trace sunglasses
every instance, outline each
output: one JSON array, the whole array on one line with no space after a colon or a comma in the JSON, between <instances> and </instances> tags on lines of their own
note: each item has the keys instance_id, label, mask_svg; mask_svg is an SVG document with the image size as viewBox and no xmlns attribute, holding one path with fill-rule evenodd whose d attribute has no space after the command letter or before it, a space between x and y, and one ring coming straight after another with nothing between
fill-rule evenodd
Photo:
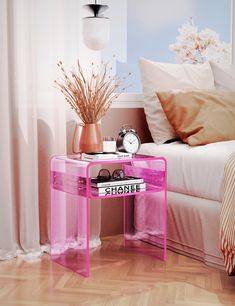
<instances>
[{"instance_id":1,"label":"sunglasses","mask_svg":"<svg viewBox=\"0 0 235 306\"><path fill-rule=\"evenodd\" d=\"M126 177L125 176L125 175L123 170L121 169L115 169L112 173L112 175L108 169L101 169L98 174L97 179L100 181L107 181L112 179L115 180L120 180Z\"/></svg>"}]
</instances>

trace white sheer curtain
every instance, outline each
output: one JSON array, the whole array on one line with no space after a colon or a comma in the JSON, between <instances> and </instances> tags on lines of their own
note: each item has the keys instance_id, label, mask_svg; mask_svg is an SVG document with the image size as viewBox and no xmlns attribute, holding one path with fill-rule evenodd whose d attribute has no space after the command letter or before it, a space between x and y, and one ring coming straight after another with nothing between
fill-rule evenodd
<instances>
[{"instance_id":1,"label":"white sheer curtain","mask_svg":"<svg viewBox=\"0 0 235 306\"><path fill-rule=\"evenodd\" d=\"M81 15L81 7L84 1L68 0L0 0L0 149L0 259L12 258L22 253L30 257L37 256L41 253L41 246L47 242L48 238L48 226L47 228L49 193L49 158L53 155L65 154L67 149L66 138L70 140L66 132L77 119L67 107L62 96L53 86L53 82L58 74L56 64L60 59L69 66L76 63L78 56L84 60L89 58L89 52L79 43Z\"/></svg>"}]
</instances>

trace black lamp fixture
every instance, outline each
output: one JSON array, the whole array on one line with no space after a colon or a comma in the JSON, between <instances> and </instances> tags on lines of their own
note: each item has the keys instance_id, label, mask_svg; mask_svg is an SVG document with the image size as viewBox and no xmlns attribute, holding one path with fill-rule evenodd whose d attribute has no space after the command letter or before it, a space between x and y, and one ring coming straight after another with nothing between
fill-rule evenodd
<instances>
[{"instance_id":1,"label":"black lamp fixture","mask_svg":"<svg viewBox=\"0 0 235 306\"><path fill-rule=\"evenodd\" d=\"M104 16L103 13L107 8L108 10L108 5L97 4L96 0L94 4L90 4L84 5L84 8L88 9L92 14L92 16L90 16L83 18L83 39L86 46L90 49L95 50L99 50L104 49L107 44L109 40L110 34L110 22L109 18Z\"/></svg>"}]
</instances>

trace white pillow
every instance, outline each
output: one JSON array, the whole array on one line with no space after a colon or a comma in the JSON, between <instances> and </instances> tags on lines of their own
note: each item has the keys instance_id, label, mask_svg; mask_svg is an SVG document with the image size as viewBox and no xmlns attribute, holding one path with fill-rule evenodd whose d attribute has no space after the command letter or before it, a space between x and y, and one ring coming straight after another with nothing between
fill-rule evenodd
<instances>
[{"instance_id":1,"label":"white pillow","mask_svg":"<svg viewBox=\"0 0 235 306\"><path fill-rule=\"evenodd\" d=\"M163 110L156 94L157 91L165 91L185 89L193 90L198 89L215 89L213 74L209 63L195 65L189 64L172 64L155 62L142 58L139 61L142 82L144 101L144 109L146 116L147 123L153 139L156 144L162 144L168 140L176 138L177 136L174 130L169 123Z\"/></svg>"},{"instance_id":2,"label":"white pillow","mask_svg":"<svg viewBox=\"0 0 235 306\"><path fill-rule=\"evenodd\" d=\"M227 64L220 64L210 61L210 64L213 72L215 83L215 85L216 89L232 91L235 91L235 66Z\"/></svg>"}]
</instances>

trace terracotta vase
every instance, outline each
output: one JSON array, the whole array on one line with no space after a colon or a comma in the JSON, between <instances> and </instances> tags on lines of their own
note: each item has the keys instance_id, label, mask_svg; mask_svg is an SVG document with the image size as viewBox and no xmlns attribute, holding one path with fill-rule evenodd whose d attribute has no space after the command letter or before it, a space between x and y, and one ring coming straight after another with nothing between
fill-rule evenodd
<instances>
[{"instance_id":1,"label":"terracotta vase","mask_svg":"<svg viewBox=\"0 0 235 306\"><path fill-rule=\"evenodd\" d=\"M75 128L73 139L73 143L72 147L73 153L77 154L80 153L102 152L103 148L103 141L101 131L101 126L99 123L95 123L89 124L85 123L87 124L77 124ZM75 145L79 127L81 127L82 130L80 135L79 144L79 150L75 150Z\"/></svg>"}]
</instances>

